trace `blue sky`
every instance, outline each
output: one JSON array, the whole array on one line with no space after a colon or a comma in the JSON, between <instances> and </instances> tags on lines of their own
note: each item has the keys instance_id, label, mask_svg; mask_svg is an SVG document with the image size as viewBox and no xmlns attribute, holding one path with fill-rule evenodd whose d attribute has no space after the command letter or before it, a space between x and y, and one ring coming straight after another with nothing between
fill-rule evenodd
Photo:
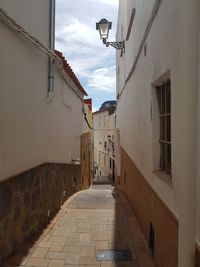
<instances>
[{"instance_id":1,"label":"blue sky","mask_svg":"<svg viewBox=\"0 0 200 267\"><path fill-rule=\"evenodd\" d=\"M109 41L115 40L118 6L118 0L76 0L72 1L66 0L57 0L56 9L56 49L62 52L88 94L93 100L93 111L97 110L104 101L115 99L116 94L115 91L116 84L115 79L116 72L115 67L115 49L111 47L105 47L100 40L98 31L96 31L96 24L101 18L105 18L112 22L112 28L109 34Z\"/></svg>"}]
</instances>

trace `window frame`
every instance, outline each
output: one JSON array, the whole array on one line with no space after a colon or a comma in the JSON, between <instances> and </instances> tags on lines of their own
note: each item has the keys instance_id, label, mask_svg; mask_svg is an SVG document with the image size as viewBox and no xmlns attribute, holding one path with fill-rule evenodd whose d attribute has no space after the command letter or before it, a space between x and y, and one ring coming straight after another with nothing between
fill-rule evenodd
<instances>
[{"instance_id":1,"label":"window frame","mask_svg":"<svg viewBox=\"0 0 200 267\"><path fill-rule=\"evenodd\" d=\"M159 114L158 113L160 125L159 126L159 133L160 155L160 160L159 167L160 167L159 171L161 171L167 175L172 176L171 163L171 80L167 79L160 84L162 85L156 86L156 92L158 108Z\"/></svg>"}]
</instances>

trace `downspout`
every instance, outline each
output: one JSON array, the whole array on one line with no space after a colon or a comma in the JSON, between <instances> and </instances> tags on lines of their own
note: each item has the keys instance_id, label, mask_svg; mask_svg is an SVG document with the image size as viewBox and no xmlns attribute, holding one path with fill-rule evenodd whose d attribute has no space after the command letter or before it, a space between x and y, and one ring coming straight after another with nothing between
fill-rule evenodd
<instances>
[{"instance_id":1,"label":"downspout","mask_svg":"<svg viewBox=\"0 0 200 267\"><path fill-rule=\"evenodd\" d=\"M53 51L54 53L55 47L55 0L50 0L49 13L49 49ZM51 98L52 96L53 98L54 86L54 70L53 66L54 64L54 59L49 57L48 62L48 94L47 96Z\"/></svg>"}]
</instances>

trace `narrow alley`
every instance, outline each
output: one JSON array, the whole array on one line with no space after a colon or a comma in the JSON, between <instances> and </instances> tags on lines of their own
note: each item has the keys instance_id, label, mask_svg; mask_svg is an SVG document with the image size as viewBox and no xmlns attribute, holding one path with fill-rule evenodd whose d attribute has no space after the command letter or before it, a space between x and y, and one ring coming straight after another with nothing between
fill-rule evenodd
<instances>
[{"instance_id":1,"label":"narrow alley","mask_svg":"<svg viewBox=\"0 0 200 267\"><path fill-rule=\"evenodd\" d=\"M89 0L85 1L45 0L0 0L0 206L0 267L200 267L200 47L200 0Z\"/></svg>"},{"instance_id":2,"label":"narrow alley","mask_svg":"<svg viewBox=\"0 0 200 267\"><path fill-rule=\"evenodd\" d=\"M104 267L151 267L155 266L145 243L141 230L134 213L126 197L121 192L115 192L114 187L110 185L93 185L90 189L81 191L74 195L65 202L58 213L39 237L34 244L27 244L18 251L8 262L4 267L14 267L21 266L26 267L30 266L39 267L73 267L77 266ZM128 252L129 261L115 259L117 260L108 259L109 255L105 254L106 259L102 260L102 251L124 251Z\"/></svg>"}]
</instances>

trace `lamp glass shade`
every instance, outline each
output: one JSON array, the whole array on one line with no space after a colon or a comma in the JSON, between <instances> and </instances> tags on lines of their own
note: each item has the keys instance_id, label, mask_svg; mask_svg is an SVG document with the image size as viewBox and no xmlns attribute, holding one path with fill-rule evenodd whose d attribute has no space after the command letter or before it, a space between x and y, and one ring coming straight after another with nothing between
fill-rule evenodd
<instances>
[{"instance_id":1,"label":"lamp glass shade","mask_svg":"<svg viewBox=\"0 0 200 267\"><path fill-rule=\"evenodd\" d=\"M101 19L97 24L96 22L96 29L99 30L100 35L100 39L107 39L109 34L109 31L111 28L112 23L105 19Z\"/></svg>"}]
</instances>

